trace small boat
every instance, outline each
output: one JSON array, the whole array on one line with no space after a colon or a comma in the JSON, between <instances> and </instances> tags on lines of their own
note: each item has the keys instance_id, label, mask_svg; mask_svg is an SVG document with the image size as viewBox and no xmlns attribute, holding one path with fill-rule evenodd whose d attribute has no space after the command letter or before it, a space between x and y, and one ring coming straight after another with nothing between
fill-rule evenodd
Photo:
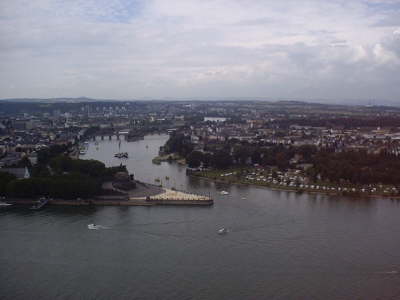
<instances>
[{"instance_id":1,"label":"small boat","mask_svg":"<svg viewBox=\"0 0 400 300\"><path fill-rule=\"evenodd\" d=\"M219 229L218 232L219 235L223 235L228 233L228 229L223 227L224 228Z\"/></svg>"},{"instance_id":2,"label":"small boat","mask_svg":"<svg viewBox=\"0 0 400 300\"><path fill-rule=\"evenodd\" d=\"M100 228L99 227L93 223L94 224L88 224L88 229L92 230L96 230Z\"/></svg>"},{"instance_id":3,"label":"small boat","mask_svg":"<svg viewBox=\"0 0 400 300\"><path fill-rule=\"evenodd\" d=\"M229 195L229 192L225 191L221 191L220 194L223 195Z\"/></svg>"},{"instance_id":4,"label":"small boat","mask_svg":"<svg viewBox=\"0 0 400 300\"><path fill-rule=\"evenodd\" d=\"M5 207L13 205L2 201L0 201L0 207Z\"/></svg>"},{"instance_id":5,"label":"small boat","mask_svg":"<svg viewBox=\"0 0 400 300\"><path fill-rule=\"evenodd\" d=\"M45 198L40 198L38 202L29 209L34 210L38 210L40 209L47 204L49 200Z\"/></svg>"},{"instance_id":6,"label":"small boat","mask_svg":"<svg viewBox=\"0 0 400 300\"><path fill-rule=\"evenodd\" d=\"M122 158L128 158L128 153L126 152L119 152L121 153L117 153L113 156L119 158L121 159Z\"/></svg>"},{"instance_id":7,"label":"small boat","mask_svg":"<svg viewBox=\"0 0 400 300\"><path fill-rule=\"evenodd\" d=\"M99 225L97 225L93 223L92 224L88 224L88 229L93 230L109 229L110 228L105 226Z\"/></svg>"}]
</instances>

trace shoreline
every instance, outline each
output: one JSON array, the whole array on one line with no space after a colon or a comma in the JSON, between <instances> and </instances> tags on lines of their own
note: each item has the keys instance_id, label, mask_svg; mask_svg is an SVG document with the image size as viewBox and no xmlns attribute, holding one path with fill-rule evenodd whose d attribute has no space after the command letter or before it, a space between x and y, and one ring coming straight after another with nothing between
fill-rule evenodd
<instances>
[{"instance_id":1,"label":"shoreline","mask_svg":"<svg viewBox=\"0 0 400 300\"><path fill-rule=\"evenodd\" d=\"M345 194L337 191L333 192L325 191L304 189L286 188L278 186L270 186L258 184L238 182L233 182L225 181L220 179L216 179L198 175L193 174L186 174L189 176L199 178L217 183L222 183L230 185L244 186L255 187L276 191L280 191L291 192L298 194L302 194L334 196L339 196L355 198L361 199L364 198L383 198L387 199L400 200L400 195L397 196L381 194L363 194L348 192Z\"/></svg>"},{"instance_id":2,"label":"shoreline","mask_svg":"<svg viewBox=\"0 0 400 300\"><path fill-rule=\"evenodd\" d=\"M47 205L83 206L154 206L158 205L169 206L209 206L213 205L213 200L211 197L204 195L196 194L184 191L179 191L165 188L151 184L145 183L138 181L139 188L127 191L122 195L98 195L98 196L86 199L54 199L48 200ZM2 200L6 203L24 205L34 205L38 203L38 198L9 198Z\"/></svg>"},{"instance_id":3,"label":"shoreline","mask_svg":"<svg viewBox=\"0 0 400 300\"><path fill-rule=\"evenodd\" d=\"M213 206L213 199L205 200L190 200L186 199L182 200L174 199L159 199L151 200L141 199L137 199L123 200L98 200L92 199L78 200L50 200L47 205L62 206L125 206ZM8 199L3 202L14 205L32 205L37 204L37 200L29 199L23 199L19 200L13 199Z\"/></svg>"}]
</instances>

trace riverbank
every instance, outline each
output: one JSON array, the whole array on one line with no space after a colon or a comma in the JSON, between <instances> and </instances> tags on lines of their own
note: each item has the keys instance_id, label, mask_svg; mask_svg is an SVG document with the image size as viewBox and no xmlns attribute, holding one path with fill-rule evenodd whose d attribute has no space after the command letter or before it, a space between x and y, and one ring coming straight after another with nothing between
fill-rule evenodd
<instances>
[{"instance_id":1,"label":"riverbank","mask_svg":"<svg viewBox=\"0 0 400 300\"><path fill-rule=\"evenodd\" d=\"M76 200L53 200L49 201L47 205L64 206L210 206L214 204L212 199L205 200L185 199L179 199L159 198L161 199L155 198L151 199L141 198L136 199L120 200L107 200L87 199L78 201ZM37 201L33 199L15 200L10 199L5 202L14 205L32 205L37 204Z\"/></svg>"},{"instance_id":2,"label":"riverbank","mask_svg":"<svg viewBox=\"0 0 400 300\"><path fill-rule=\"evenodd\" d=\"M137 188L125 192L118 190L116 190L122 194L118 195L102 195L89 199L73 199L69 200L59 199L50 199L47 204L48 205L83 206L143 206L166 205L197 206L208 206L213 205L213 200L210 196L196 194L182 191L178 191L171 189L167 189L154 185L141 182L137 182ZM25 205L32 205L37 204L38 200L36 199L14 198L10 198L3 201L10 204ZM111 183L104 183L111 188Z\"/></svg>"},{"instance_id":3,"label":"riverbank","mask_svg":"<svg viewBox=\"0 0 400 300\"><path fill-rule=\"evenodd\" d=\"M218 183L222 183L236 185L259 187L271 190L280 191L292 192L300 194L304 193L309 194L317 194L333 196L346 196L356 198L387 198L400 200L400 194L378 193L374 193L362 192L361 189L357 189L353 187L342 187L331 185L329 187L316 184L311 184L303 185L303 187L277 184L261 181L252 182L241 179L227 178L215 176L215 171L211 175L204 172L188 171L186 175Z\"/></svg>"},{"instance_id":4,"label":"riverbank","mask_svg":"<svg viewBox=\"0 0 400 300\"><path fill-rule=\"evenodd\" d=\"M159 155L152 159L152 163L155 164L159 165L163 162L171 162L175 161L180 164L183 165L187 164L186 163L184 158L175 153L171 154Z\"/></svg>"}]
</instances>

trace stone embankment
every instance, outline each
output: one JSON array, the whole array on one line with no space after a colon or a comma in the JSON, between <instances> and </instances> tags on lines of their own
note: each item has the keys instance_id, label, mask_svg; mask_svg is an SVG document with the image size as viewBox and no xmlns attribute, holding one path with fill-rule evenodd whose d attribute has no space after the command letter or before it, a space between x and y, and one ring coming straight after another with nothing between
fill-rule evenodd
<instances>
[{"instance_id":1,"label":"stone embankment","mask_svg":"<svg viewBox=\"0 0 400 300\"><path fill-rule=\"evenodd\" d=\"M147 202L162 205L213 205L213 200L209 196L183 192L169 189L165 189L165 192L157 195L151 196L147 198Z\"/></svg>"},{"instance_id":2,"label":"stone embankment","mask_svg":"<svg viewBox=\"0 0 400 300\"><path fill-rule=\"evenodd\" d=\"M82 206L94 205L103 206L142 206L165 205L181 205L208 206L213 204L213 200L208 196L167 189L155 185L137 182L137 188L123 193L123 191L114 189L114 191L118 191L121 195L105 195L96 197L92 199L75 199L71 200L53 199L48 201L48 205L59 205ZM5 202L17 204L35 204L38 199L7 199ZM105 183L102 188L112 188L112 183Z\"/></svg>"}]
</instances>

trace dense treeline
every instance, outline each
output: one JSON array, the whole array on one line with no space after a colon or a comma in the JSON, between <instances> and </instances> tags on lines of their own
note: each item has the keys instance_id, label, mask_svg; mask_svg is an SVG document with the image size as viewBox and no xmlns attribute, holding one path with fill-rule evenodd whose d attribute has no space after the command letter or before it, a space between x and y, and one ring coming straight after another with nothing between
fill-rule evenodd
<instances>
[{"instance_id":1,"label":"dense treeline","mask_svg":"<svg viewBox=\"0 0 400 300\"><path fill-rule=\"evenodd\" d=\"M227 147L217 150L212 150L206 153L198 151L191 152L186 158L188 166L192 168L196 168L202 165L205 167L212 167L220 169L230 168L234 165L239 166L257 164L263 166L275 166L278 168L283 170L289 168L291 164L291 159L297 154L301 158L301 162L306 163L311 163L313 156L317 151L317 147L313 146L287 147L280 145L269 147L262 147L255 145L243 144L245 145L236 145L232 147Z\"/></svg>"},{"instance_id":2,"label":"dense treeline","mask_svg":"<svg viewBox=\"0 0 400 300\"><path fill-rule=\"evenodd\" d=\"M57 156L50 161L49 165L54 173L58 174L73 173L81 174L89 176L93 178L109 178L113 176L116 172L121 171L126 171L125 166L106 168L104 163L96 160L90 160L72 159L67 156Z\"/></svg>"},{"instance_id":3,"label":"dense treeline","mask_svg":"<svg viewBox=\"0 0 400 300\"><path fill-rule=\"evenodd\" d=\"M42 149L37 153L37 165L31 168L31 171L32 175L36 177L41 176L49 176L50 174L48 167L48 165L49 161L55 157L60 155L63 154L68 151L69 147L69 145L52 145L52 146L48 148Z\"/></svg>"},{"instance_id":4,"label":"dense treeline","mask_svg":"<svg viewBox=\"0 0 400 300\"><path fill-rule=\"evenodd\" d=\"M278 124L283 128L287 128L291 125L295 124L301 126L324 127L333 128L331 127L346 128L369 127L400 127L400 117L389 116L367 117L356 117L352 117L328 118L308 118L290 119L278 120L273 123Z\"/></svg>"},{"instance_id":5,"label":"dense treeline","mask_svg":"<svg viewBox=\"0 0 400 300\"><path fill-rule=\"evenodd\" d=\"M83 174L74 174L46 177L35 177L28 179L13 180L8 183L6 189L6 195L11 197L24 198L28 198L45 196L64 199L74 199L79 197L84 198L90 197L98 194L101 190L101 181L92 178Z\"/></svg>"},{"instance_id":6,"label":"dense treeline","mask_svg":"<svg viewBox=\"0 0 400 300\"><path fill-rule=\"evenodd\" d=\"M170 137L165 146L164 152L169 153L177 153L186 159L187 164L191 168L197 168L201 166L222 169L228 168L234 165L239 165L257 164L265 166L276 166L281 169L287 169L290 165L290 160L297 154L301 155L302 162L310 162L312 157L317 151L316 146L287 147L283 145L279 145L271 147L261 147L258 145L253 145L246 142L240 142L231 140L222 145L208 145L204 151L193 150L194 146L191 142L189 137L179 134L175 134Z\"/></svg>"},{"instance_id":7,"label":"dense treeline","mask_svg":"<svg viewBox=\"0 0 400 300\"><path fill-rule=\"evenodd\" d=\"M93 160L76 160L65 157L58 157L53 159L51 163L54 174L51 176L38 176L27 179L16 179L13 175L4 172L0 172L0 195L5 196L14 197L29 198L43 196L66 199L74 199L78 197L85 198L101 194L102 190L101 186L103 181L111 178L117 172L127 170L124 166L118 167L106 168L103 163Z\"/></svg>"},{"instance_id":8,"label":"dense treeline","mask_svg":"<svg viewBox=\"0 0 400 300\"><path fill-rule=\"evenodd\" d=\"M16 179L16 178L14 175L7 172L0 172L0 195L3 196L7 194L7 185L12 181Z\"/></svg>"},{"instance_id":9,"label":"dense treeline","mask_svg":"<svg viewBox=\"0 0 400 300\"><path fill-rule=\"evenodd\" d=\"M334 182L346 181L355 184L371 184L375 183L390 184L400 184L400 159L396 156L381 154L369 154L364 151L348 151L346 152L337 153L331 152L319 152L314 159L314 167L311 171L315 177L318 173L322 179Z\"/></svg>"},{"instance_id":10,"label":"dense treeline","mask_svg":"<svg viewBox=\"0 0 400 300\"><path fill-rule=\"evenodd\" d=\"M122 171L126 171L126 167L122 165L118 167L107 168L103 163L95 160L87 160L73 159L63 154L68 150L68 146L55 145L38 152L38 163L35 167L31 168L32 177L28 179L17 179L14 175L4 172L0 172L0 195L4 196L22 198L31 198L45 196L56 198L68 199L85 198L91 197L100 194L102 191L101 185L104 180L111 179L116 172Z\"/></svg>"},{"instance_id":11,"label":"dense treeline","mask_svg":"<svg viewBox=\"0 0 400 300\"><path fill-rule=\"evenodd\" d=\"M185 136L184 134L176 133L172 135L171 135L168 141L166 142L164 151L167 153L177 153L182 156L185 157L191 152L192 152L194 148L189 136Z\"/></svg>"},{"instance_id":12,"label":"dense treeline","mask_svg":"<svg viewBox=\"0 0 400 300\"><path fill-rule=\"evenodd\" d=\"M278 145L263 147L246 143L232 143L228 142L223 145L219 145L215 147L208 146L206 152L194 150L185 155L186 161L190 168L209 167L220 169L230 168L236 166L244 166L257 164L264 167L275 167L280 170L286 170L290 168L294 168L299 164L308 164L311 168L306 172L314 181L319 180L329 181L333 183L345 182L355 184L374 184L378 183L387 184L396 184L400 183L400 158L392 155L384 154L370 154L365 151L354 151L338 152L323 150L318 150L317 146L309 145L304 145L299 147L283 145ZM169 143L176 152L183 154L193 147L188 145L190 141L186 138L185 142L175 140L180 135L176 135L170 139ZM181 147L185 147L183 151Z\"/></svg>"}]
</instances>

